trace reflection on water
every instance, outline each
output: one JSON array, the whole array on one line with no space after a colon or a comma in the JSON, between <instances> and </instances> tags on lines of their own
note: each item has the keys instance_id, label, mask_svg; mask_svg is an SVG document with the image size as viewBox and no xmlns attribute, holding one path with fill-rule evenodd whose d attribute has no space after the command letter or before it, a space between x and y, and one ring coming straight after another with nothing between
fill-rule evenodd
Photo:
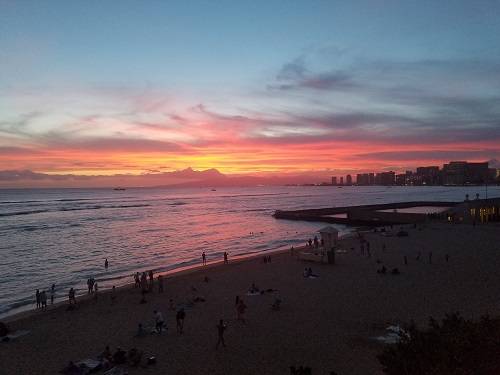
<instances>
[{"instance_id":1,"label":"reflection on water","mask_svg":"<svg viewBox=\"0 0 500 375\"><path fill-rule=\"evenodd\" d=\"M216 192L205 189L130 189L122 191L91 189L0 190L0 273L2 280L0 295L0 315L15 308L31 306L35 289L48 289L52 283L56 283L58 296L65 296L69 287L74 286L82 293L85 289L85 280L91 276L95 277L103 288L129 281L132 272L151 269L166 270L199 262L201 252L206 251L209 260L221 258L224 251L234 255L276 248L304 242L325 224L317 223L277 220L271 216L275 209L298 209L394 202L413 200L462 200L466 193L474 197L477 188L422 187L390 188L372 186L338 189L331 187L284 187L218 188ZM500 196L500 189L493 187L488 190L491 196ZM106 272L103 265L105 257L109 259L110 267Z\"/></svg>"},{"instance_id":2,"label":"reflection on water","mask_svg":"<svg viewBox=\"0 0 500 375\"><path fill-rule=\"evenodd\" d=\"M388 212L409 213L426 214L439 213L443 212L451 208L452 207L426 206L415 206L417 207L412 207L393 209L378 210L378 212Z\"/></svg>"}]
</instances>

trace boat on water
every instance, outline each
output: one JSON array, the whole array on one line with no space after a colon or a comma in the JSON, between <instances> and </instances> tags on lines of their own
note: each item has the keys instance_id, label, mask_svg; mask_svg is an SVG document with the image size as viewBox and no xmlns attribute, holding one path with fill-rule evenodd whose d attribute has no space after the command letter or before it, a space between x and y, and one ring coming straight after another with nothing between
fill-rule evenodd
<instances>
[{"instance_id":1,"label":"boat on water","mask_svg":"<svg viewBox=\"0 0 500 375\"><path fill-rule=\"evenodd\" d=\"M119 191L124 191L127 189L122 187L121 187L117 187L112 190Z\"/></svg>"}]
</instances>

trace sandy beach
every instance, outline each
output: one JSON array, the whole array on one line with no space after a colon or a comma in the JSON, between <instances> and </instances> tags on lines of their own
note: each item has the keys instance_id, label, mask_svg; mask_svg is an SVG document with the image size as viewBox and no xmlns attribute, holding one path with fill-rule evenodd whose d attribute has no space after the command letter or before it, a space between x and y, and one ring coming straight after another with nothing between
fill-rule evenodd
<instances>
[{"instance_id":1,"label":"sandy beach","mask_svg":"<svg viewBox=\"0 0 500 375\"><path fill-rule=\"evenodd\" d=\"M359 241L353 238L342 241L342 248L348 252L337 254L337 264L331 265L299 261L288 251L272 255L272 263L264 264L261 256L178 274L167 278L164 293L148 293L146 304L140 304L140 290L132 287L120 288L113 304L109 293L101 293L97 299L80 300L76 310L66 311L66 304L47 310L18 315L5 320L11 330L29 330L29 334L0 345L1 375L56 374L69 362L96 357L108 344L113 352L119 346L126 350L135 347L157 358L157 363L147 368L126 367L131 374L288 374L290 366L310 366L313 374L328 374L334 370L340 375L382 373L376 357L383 347L374 337L382 335L388 325L412 321L424 326L430 316L441 318L446 313L458 311L466 317L478 317L483 314L500 315L500 225L494 224L472 226L432 223L420 228L408 228L409 237L387 237L377 233L364 233L371 246L371 257L360 254ZM139 321L148 327L154 324L153 310L160 310L167 319L168 333L134 337ZM183 304L196 297L202 297L206 302L198 302L186 309L185 332L181 335L176 332L175 311L169 309L169 300L173 299L176 304ZM238 294L247 304L246 323L236 320L234 301ZM225 339L227 347L216 350L218 320L223 318L227 325ZM278 289L261 295L247 296L246 292L253 282L262 290ZM375 271L384 264L389 270L398 266L401 275L380 275ZM311 267L319 277L315 279L303 278L304 267ZM272 311L271 306L277 295L283 300L280 311ZM405 254L408 260L407 266L403 261ZM432 251L432 264L428 263Z\"/></svg>"}]
</instances>

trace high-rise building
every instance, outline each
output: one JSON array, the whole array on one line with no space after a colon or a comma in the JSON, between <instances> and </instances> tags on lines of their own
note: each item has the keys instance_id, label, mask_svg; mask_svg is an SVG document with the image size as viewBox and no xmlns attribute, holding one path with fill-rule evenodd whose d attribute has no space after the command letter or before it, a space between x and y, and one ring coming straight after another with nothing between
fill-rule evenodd
<instances>
[{"instance_id":1,"label":"high-rise building","mask_svg":"<svg viewBox=\"0 0 500 375\"><path fill-rule=\"evenodd\" d=\"M346 185L350 185L348 186L352 185L352 177L349 173L346 177Z\"/></svg>"},{"instance_id":2,"label":"high-rise building","mask_svg":"<svg viewBox=\"0 0 500 375\"><path fill-rule=\"evenodd\" d=\"M394 185L395 181L395 172L391 171L389 172L385 172L377 173L375 176L375 184L380 185L385 185L389 186L390 185Z\"/></svg>"},{"instance_id":3,"label":"high-rise building","mask_svg":"<svg viewBox=\"0 0 500 375\"><path fill-rule=\"evenodd\" d=\"M331 178L331 184L333 185L337 185L337 177L335 176Z\"/></svg>"},{"instance_id":4,"label":"high-rise building","mask_svg":"<svg viewBox=\"0 0 500 375\"><path fill-rule=\"evenodd\" d=\"M440 183L440 171L438 166L429 166L427 167L417 167L416 173L415 184L422 185L436 185Z\"/></svg>"},{"instance_id":5,"label":"high-rise building","mask_svg":"<svg viewBox=\"0 0 500 375\"><path fill-rule=\"evenodd\" d=\"M448 185L480 184L489 182L491 180L488 162L470 163L463 161L454 161L443 165L442 174L442 180L443 184Z\"/></svg>"},{"instance_id":6,"label":"high-rise building","mask_svg":"<svg viewBox=\"0 0 500 375\"><path fill-rule=\"evenodd\" d=\"M343 183L344 181L343 177L340 177L340 185L341 185L345 184Z\"/></svg>"},{"instance_id":7,"label":"high-rise building","mask_svg":"<svg viewBox=\"0 0 500 375\"><path fill-rule=\"evenodd\" d=\"M375 183L375 174L373 173L369 173L368 176L368 185L374 185Z\"/></svg>"}]
</instances>

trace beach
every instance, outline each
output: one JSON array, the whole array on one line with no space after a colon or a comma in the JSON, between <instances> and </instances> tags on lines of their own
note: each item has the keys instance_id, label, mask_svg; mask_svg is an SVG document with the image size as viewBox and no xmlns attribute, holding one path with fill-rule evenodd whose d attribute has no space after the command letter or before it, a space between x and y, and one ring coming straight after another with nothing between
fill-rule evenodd
<instances>
[{"instance_id":1,"label":"beach","mask_svg":"<svg viewBox=\"0 0 500 375\"><path fill-rule=\"evenodd\" d=\"M146 295L147 303L140 304L140 290L130 286L118 289L114 303L109 293L100 293L97 299L78 300L78 308L67 312L65 303L46 311L36 311L4 319L11 330L29 330L28 334L6 343L0 343L1 374L55 374L70 362L96 357L108 344L113 352L118 346L126 350L135 347L157 358L157 363L147 368L125 366L131 374L288 374L290 366L310 366L313 374L329 374L332 370L341 375L382 373L376 356L384 347L375 337L384 335L386 326L412 321L423 327L430 317L441 318L447 313L458 311L466 318L479 318L482 314L500 315L500 224L491 224L474 226L433 222L416 227L405 227L409 237L385 236L378 232L364 232L363 236L370 243L371 257L360 252L359 240L354 237L342 240L341 248L346 251L337 253L335 265L300 261L288 251L272 254L272 263L264 263L261 255L234 262L179 273L166 277L164 293L153 292ZM149 327L154 325L154 310L161 311L166 319L169 332L134 338L139 322ZM186 306L184 334L176 333L175 311L169 309L169 299ZM237 295L244 299L247 309L244 323L236 320L235 299ZM218 323L221 318L226 322L225 340L227 347L216 349ZM245 295L253 282L262 290L278 290L258 295ZM383 264L389 270L398 267L400 275L376 273ZM318 278L303 278L304 267L311 267ZM275 312L271 307L277 296L283 301L280 310ZM190 306L185 303L197 297L205 299ZM409 261L404 265L404 255Z\"/></svg>"}]
</instances>

